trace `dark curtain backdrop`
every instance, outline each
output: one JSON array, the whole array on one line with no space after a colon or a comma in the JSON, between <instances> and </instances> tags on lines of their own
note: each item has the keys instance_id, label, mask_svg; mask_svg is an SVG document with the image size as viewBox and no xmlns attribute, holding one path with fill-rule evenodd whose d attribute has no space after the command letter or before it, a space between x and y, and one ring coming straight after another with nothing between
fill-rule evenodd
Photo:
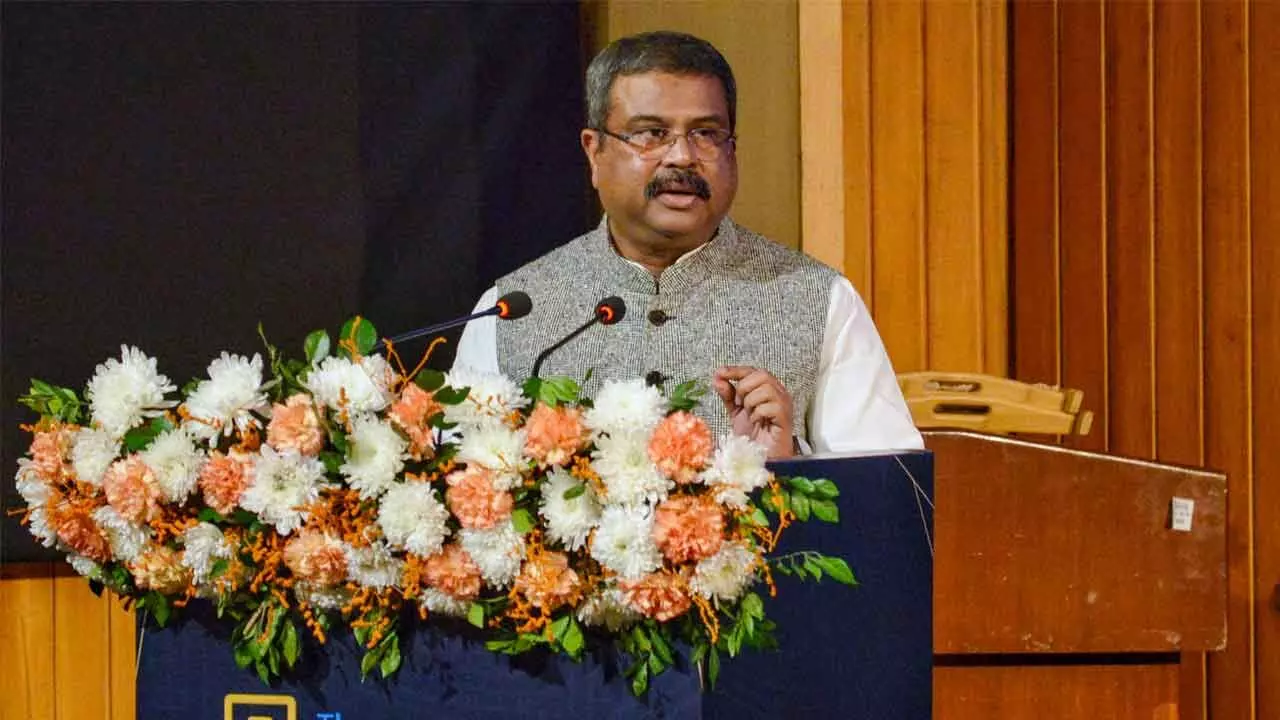
<instances>
[{"instance_id":1,"label":"dark curtain backdrop","mask_svg":"<svg viewBox=\"0 0 1280 720\"><path fill-rule=\"evenodd\" d=\"M5 4L0 5L3 52L2 174L3 224L0 251L0 384L4 507L14 507L13 474L28 439L17 427L33 417L15 402L33 376L80 389L98 364L128 342L159 358L161 368L177 385L204 374L205 365L222 350L247 354L262 350L255 328L261 322L270 341L295 353L310 328L337 328L350 314L364 313L386 336L465 313L496 277L581 232L591 223L585 165L577 145L582 113L582 54L577 4L478 4ZM6 561L48 558L8 516L0 539ZM451 348L435 364L448 364Z\"/></svg>"}]
</instances>

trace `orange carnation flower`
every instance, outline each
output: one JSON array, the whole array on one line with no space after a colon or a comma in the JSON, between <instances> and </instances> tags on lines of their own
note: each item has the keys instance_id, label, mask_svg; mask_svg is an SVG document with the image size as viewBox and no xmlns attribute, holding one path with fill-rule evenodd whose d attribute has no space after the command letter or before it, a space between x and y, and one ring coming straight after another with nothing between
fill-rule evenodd
<instances>
[{"instance_id":1,"label":"orange carnation flower","mask_svg":"<svg viewBox=\"0 0 1280 720\"><path fill-rule=\"evenodd\" d=\"M274 450L281 451L292 449L304 456L316 457L323 448L325 439L320 420L310 396L300 393L289 397L283 405L277 403L273 405L271 419L267 429L267 442Z\"/></svg>"},{"instance_id":2,"label":"orange carnation flower","mask_svg":"<svg viewBox=\"0 0 1280 720\"><path fill-rule=\"evenodd\" d=\"M439 552L427 558L425 562L424 574L428 583L433 587L459 600L471 600L478 596L481 588L481 570L460 545L455 543L447 545Z\"/></svg>"},{"instance_id":3,"label":"orange carnation flower","mask_svg":"<svg viewBox=\"0 0 1280 720\"><path fill-rule=\"evenodd\" d=\"M49 482L56 482L62 477L66 460L71 447L71 433L65 428L59 427L53 430L35 433L30 449L32 460L32 465L41 478Z\"/></svg>"},{"instance_id":4,"label":"orange carnation flower","mask_svg":"<svg viewBox=\"0 0 1280 720\"><path fill-rule=\"evenodd\" d=\"M304 530L286 544L284 551L284 563L300 579L323 586L332 586L344 581L348 570L345 549L342 543L335 538L315 530Z\"/></svg>"},{"instance_id":5,"label":"orange carnation flower","mask_svg":"<svg viewBox=\"0 0 1280 720\"><path fill-rule=\"evenodd\" d=\"M525 454L543 465L563 465L587 444L589 431L583 422L582 412L579 408L553 407L539 403L526 421L525 427L526 433Z\"/></svg>"},{"instance_id":6,"label":"orange carnation flower","mask_svg":"<svg viewBox=\"0 0 1280 720\"><path fill-rule=\"evenodd\" d=\"M89 511L83 507L71 506L56 509L51 506L49 513L50 524L60 540L79 554L99 563L104 563L112 559L109 541L102 529L93 519Z\"/></svg>"},{"instance_id":7,"label":"orange carnation flower","mask_svg":"<svg viewBox=\"0 0 1280 720\"><path fill-rule=\"evenodd\" d=\"M568 557L562 552L543 552L530 557L523 565L520 573L515 582L516 589L527 598L532 605L548 612L566 604L576 601L580 594L580 579L577 573L568 566Z\"/></svg>"},{"instance_id":8,"label":"orange carnation flower","mask_svg":"<svg viewBox=\"0 0 1280 720\"><path fill-rule=\"evenodd\" d=\"M722 508L709 495L696 496L676 496L663 501L656 510L653 531L654 541L665 557L676 563L695 561L715 555L723 542L725 525Z\"/></svg>"},{"instance_id":9,"label":"orange carnation flower","mask_svg":"<svg viewBox=\"0 0 1280 720\"><path fill-rule=\"evenodd\" d=\"M201 469L198 482L206 504L223 514L230 514L239 503L242 494L252 482L252 467L247 460L235 454L231 455L215 452Z\"/></svg>"},{"instance_id":10,"label":"orange carnation flower","mask_svg":"<svg viewBox=\"0 0 1280 720\"><path fill-rule=\"evenodd\" d=\"M691 601L682 580L676 576L666 572L657 572L646 575L634 582L621 582L619 586L627 603L643 615L665 622L681 615L689 609Z\"/></svg>"},{"instance_id":11,"label":"orange carnation flower","mask_svg":"<svg viewBox=\"0 0 1280 720\"><path fill-rule=\"evenodd\" d=\"M492 471L478 466L470 466L463 470L452 473L446 478L449 487L446 493L446 501L450 510L462 526L467 528L484 529L491 528L511 515L513 499L510 493L499 491L494 487Z\"/></svg>"},{"instance_id":12,"label":"orange carnation flower","mask_svg":"<svg viewBox=\"0 0 1280 720\"><path fill-rule=\"evenodd\" d=\"M695 481L699 472L706 468L714 449L714 444L710 430L702 419L686 411L679 411L667 416L657 427L651 437L648 449L650 458L662 473L679 483L688 484Z\"/></svg>"},{"instance_id":13,"label":"orange carnation flower","mask_svg":"<svg viewBox=\"0 0 1280 720\"><path fill-rule=\"evenodd\" d=\"M103 478L103 487L108 503L124 517L133 522L147 522L160 517L160 490L153 471L136 455L111 463Z\"/></svg>"},{"instance_id":14,"label":"orange carnation flower","mask_svg":"<svg viewBox=\"0 0 1280 720\"><path fill-rule=\"evenodd\" d=\"M179 593L186 589L192 578L192 571L182 564L180 552L161 545L150 547L129 563L129 567L139 588L153 590L168 595Z\"/></svg>"},{"instance_id":15,"label":"orange carnation flower","mask_svg":"<svg viewBox=\"0 0 1280 720\"><path fill-rule=\"evenodd\" d=\"M443 405L436 401L433 394L427 392L411 381L405 385L398 400L392 405L388 413L390 418L408 437L410 441L409 453L416 460L423 460L431 457L434 452L435 444L434 436L428 422L433 416L443 411Z\"/></svg>"}]
</instances>

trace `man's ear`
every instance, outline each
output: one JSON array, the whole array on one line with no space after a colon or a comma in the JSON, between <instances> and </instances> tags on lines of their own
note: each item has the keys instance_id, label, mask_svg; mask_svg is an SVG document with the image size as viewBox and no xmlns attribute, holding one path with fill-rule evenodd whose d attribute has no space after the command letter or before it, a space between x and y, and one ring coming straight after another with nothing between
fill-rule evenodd
<instances>
[{"instance_id":1,"label":"man's ear","mask_svg":"<svg viewBox=\"0 0 1280 720\"><path fill-rule=\"evenodd\" d=\"M601 149L602 137L599 132L589 129L583 129L580 135L581 145L590 167L591 175L591 181L593 188L598 188L598 159L597 155Z\"/></svg>"}]
</instances>

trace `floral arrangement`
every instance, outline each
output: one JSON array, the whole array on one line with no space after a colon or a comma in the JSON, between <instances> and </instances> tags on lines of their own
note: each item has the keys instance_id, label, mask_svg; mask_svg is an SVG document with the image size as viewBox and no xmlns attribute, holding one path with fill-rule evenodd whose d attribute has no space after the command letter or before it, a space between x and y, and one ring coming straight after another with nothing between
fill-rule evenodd
<instances>
[{"instance_id":1,"label":"floral arrangement","mask_svg":"<svg viewBox=\"0 0 1280 720\"><path fill-rule=\"evenodd\" d=\"M323 330L307 336L304 360L287 358L265 340L267 359L223 353L208 366L208 376L178 389L157 369L157 361L131 346L98 366L83 395L35 379L22 402L41 415L16 477L28 528L44 545L66 551L70 564L100 592L105 587L153 616L161 626L192 599L206 599L234 625L232 644L236 661L268 683L294 666L304 646L346 624L364 648L362 673L389 676L399 669L402 613L461 617L483 630L489 650L513 655L538 648L578 658L595 642L615 642L625 655L632 690L638 694L674 661L676 640L689 643L692 663L713 686L722 656L775 645L760 589L774 593L773 572L855 583L846 562L811 551L771 557L781 530L795 520L838 521L831 481L773 477L765 467L765 449L743 437L715 438L692 412L701 391L689 383L666 394L640 381L606 383L592 402L568 378L526 381L521 388L508 378L467 371L406 370L392 346L380 346L373 325L357 317L343 326L336 348Z\"/></svg>"}]
</instances>

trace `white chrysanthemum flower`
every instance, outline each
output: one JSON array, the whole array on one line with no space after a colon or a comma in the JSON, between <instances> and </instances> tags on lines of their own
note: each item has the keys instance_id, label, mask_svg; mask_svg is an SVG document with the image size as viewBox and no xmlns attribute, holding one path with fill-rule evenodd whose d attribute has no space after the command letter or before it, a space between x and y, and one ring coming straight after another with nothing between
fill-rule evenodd
<instances>
[{"instance_id":1,"label":"white chrysanthemum flower","mask_svg":"<svg viewBox=\"0 0 1280 720\"><path fill-rule=\"evenodd\" d=\"M704 559L697 564L690 585L692 590L703 597L724 602L736 600L755 579L754 565L757 559L752 550L744 543L740 541L723 542L720 551L708 558Z\"/></svg>"},{"instance_id":2,"label":"white chrysanthemum flower","mask_svg":"<svg viewBox=\"0 0 1280 720\"><path fill-rule=\"evenodd\" d=\"M240 506L257 514L262 521L274 525L280 534L287 535L302 525L308 514L303 508L319 499L321 489L327 486L324 464L317 459L302 456L293 449L278 453L268 445L263 444L256 459L253 482L241 496Z\"/></svg>"},{"instance_id":3,"label":"white chrysanthemum flower","mask_svg":"<svg viewBox=\"0 0 1280 720\"><path fill-rule=\"evenodd\" d=\"M765 466L768 449L744 436L730 435L722 438L711 465L701 476L702 482L713 488L717 502L735 509L744 509L750 493L768 484L771 475Z\"/></svg>"},{"instance_id":4,"label":"white chrysanthemum flower","mask_svg":"<svg viewBox=\"0 0 1280 720\"><path fill-rule=\"evenodd\" d=\"M594 407L586 412L584 419L586 425L598 433L618 434L625 433L640 433L646 435L654 429L663 418L666 405L662 395L658 389L638 379L626 381L609 381L604 384L594 401Z\"/></svg>"},{"instance_id":5,"label":"white chrysanthemum flower","mask_svg":"<svg viewBox=\"0 0 1280 720\"><path fill-rule=\"evenodd\" d=\"M91 580L102 580L102 568L98 563L77 553L72 553L67 556L67 561L79 575Z\"/></svg>"},{"instance_id":6,"label":"white chrysanthemum flower","mask_svg":"<svg viewBox=\"0 0 1280 720\"><path fill-rule=\"evenodd\" d=\"M48 484L35 469L33 461L29 458L18 458L18 469L15 475L15 488L28 508L27 523L28 531L46 547L53 547L57 541L57 535L49 523L46 505L49 499L51 490Z\"/></svg>"},{"instance_id":7,"label":"white chrysanthemum flower","mask_svg":"<svg viewBox=\"0 0 1280 720\"><path fill-rule=\"evenodd\" d=\"M488 529L463 529L459 531L460 544L480 569L485 582L492 587L499 588L507 586L515 577L519 570L525 555L525 546L524 539L514 528L511 522L507 521Z\"/></svg>"},{"instance_id":8,"label":"white chrysanthemum flower","mask_svg":"<svg viewBox=\"0 0 1280 720\"><path fill-rule=\"evenodd\" d=\"M220 435L228 435L235 431L243 431L261 425L253 413L266 413L270 408L266 394L262 392L263 361L258 353L250 359L224 352L208 366L209 379L201 381L186 399L185 407L190 418L186 424L190 433L195 437L215 443Z\"/></svg>"},{"instance_id":9,"label":"white chrysanthemum flower","mask_svg":"<svg viewBox=\"0 0 1280 720\"><path fill-rule=\"evenodd\" d=\"M456 598L435 588L425 588L422 592L420 598L430 612L450 617L465 617L469 610L470 602Z\"/></svg>"},{"instance_id":10,"label":"white chrysanthemum flower","mask_svg":"<svg viewBox=\"0 0 1280 720\"><path fill-rule=\"evenodd\" d=\"M588 537L599 521L601 513L600 504L593 489L562 469L557 469L549 473L543 486L540 513L547 521L546 530L549 539L562 545L567 550L579 550L585 545ZM566 500L565 493L580 488L582 493Z\"/></svg>"},{"instance_id":11,"label":"white chrysanthemum flower","mask_svg":"<svg viewBox=\"0 0 1280 720\"><path fill-rule=\"evenodd\" d=\"M324 358L318 366L311 369L303 383L310 390L317 402L331 409L356 414L382 411L394 401L394 394L391 389L397 378L396 373L381 355L363 356L358 363L346 358L332 356Z\"/></svg>"},{"instance_id":12,"label":"white chrysanthemum flower","mask_svg":"<svg viewBox=\"0 0 1280 720\"><path fill-rule=\"evenodd\" d=\"M182 556L182 564L193 571L193 584L201 585L209 581L214 562L220 559L230 559L232 555L232 548L219 528L211 523L202 522L186 530L183 536L184 550Z\"/></svg>"},{"instance_id":13,"label":"white chrysanthemum flower","mask_svg":"<svg viewBox=\"0 0 1280 720\"><path fill-rule=\"evenodd\" d=\"M607 506L603 510L599 526L590 544L590 554L603 566L615 572L624 580L637 580L661 566L662 557L652 537L653 517L650 509L643 506Z\"/></svg>"},{"instance_id":14,"label":"white chrysanthemum flower","mask_svg":"<svg viewBox=\"0 0 1280 720\"><path fill-rule=\"evenodd\" d=\"M396 548L402 548L413 554L428 556L440 551L448 531L446 524L450 513L436 497L431 485L423 482L394 484L382 497L379 508L377 522L389 543Z\"/></svg>"},{"instance_id":15,"label":"white chrysanthemum flower","mask_svg":"<svg viewBox=\"0 0 1280 720\"><path fill-rule=\"evenodd\" d=\"M351 600L352 594L345 586L323 586L304 581L294 583L293 589L295 596L301 601L319 610L337 610L345 606Z\"/></svg>"},{"instance_id":16,"label":"white chrysanthemum flower","mask_svg":"<svg viewBox=\"0 0 1280 720\"><path fill-rule=\"evenodd\" d=\"M521 470L530 462L522 455L526 436L524 431L513 431L504 425L488 424L471 428L464 434L455 461L478 465L494 472L493 484L498 491L509 491L521 481Z\"/></svg>"},{"instance_id":17,"label":"white chrysanthemum flower","mask_svg":"<svg viewBox=\"0 0 1280 720\"><path fill-rule=\"evenodd\" d=\"M467 399L456 405L445 406L445 417L447 421L457 423L467 428L489 424L500 424L513 411L524 407L528 401L521 393L519 387L505 375L485 372L466 366L456 366L446 376L446 385L453 388L469 388Z\"/></svg>"},{"instance_id":18,"label":"white chrysanthemum flower","mask_svg":"<svg viewBox=\"0 0 1280 720\"><path fill-rule=\"evenodd\" d=\"M181 428L160 433L147 449L139 453L139 457L153 472L166 502L181 504L196 488L201 468L206 459L204 454L194 446L191 437Z\"/></svg>"},{"instance_id":19,"label":"white chrysanthemum flower","mask_svg":"<svg viewBox=\"0 0 1280 720\"><path fill-rule=\"evenodd\" d=\"M113 556L117 561L126 563L132 561L141 553L149 538L149 533L144 526L130 522L109 505L105 505L94 511L92 518L105 533Z\"/></svg>"},{"instance_id":20,"label":"white chrysanthemum flower","mask_svg":"<svg viewBox=\"0 0 1280 720\"><path fill-rule=\"evenodd\" d=\"M118 439L104 430L89 428L82 428L74 435L71 453L71 461L78 480L91 485L100 486L107 467L119 457L120 446Z\"/></svg>"},{"instance_id":21,"label":"white chrysanthemum flower","mask_svg":"<svg viewBox=\"0 0 1280 720\"><path fill-rule=\"evenodd\" d=\"M610 632L615 633L627 629L643 618L641 614L626 602L623 592L618 587L608 587L597 591L588 596L578 608L576 614L578 620L590 627L604 627Z\"/></svg>"},{"instance_id":22,"label":"white chrysanthemum flower","mask_svg":"<svg viewBox=\"0 0 1280 720\"><path fill-rule=\"evenodd\" d=\"M648 503L655 504L666 497L674 482L659 471L650 458L647 447L648 437L640 433L616 433L596 439L596 449L592 452L593 462L592 467L600 476L605 486L605 497L601 499L607 505Z\"/></svg>"},{"instance_id":23,"label":"white chrysanthemum flower","mask_svg":"<svg viewBox=\"0 0 1280 720\"><path fill-rule=\"evenodd\" d=\"M29 506L29 512L27 516L27 528L31 535L39 541L41 545L47 548L53 547L58 543L56 532L49 523L46 507L42 506Z\"/></svg>"},{"instance_id":24,"label":"white chrysanthemum flower","mask_svg":"<svg viewBox=\"0 0 1280 720\"><path fill-rule=\"evenodd\" d=\"M23 457L18 459L18 469L15 475L15 488L28 506L43 506L48 500L50 493L50 486L39 474L30 458Z\"/></svg>"},{"instance_id":25,"label":"white chrysanthemum flower","mask_svg":"<svg viewBox=\"0 0 1280 720\"><path fill-rule=\"evenodd\" d=\"M384 544L376 543L366 547L358 547L348 546L346 553L348 565L348 576L361 586L375 588L400 587L404 563L392 555L390 549Z\"/></svg>"},{"instance_id":26,"label":"white chrysanthemum flower","mask_svg":"<svg viewBox=\"0 0 1280 720\"><path fill-rule=\"evenodd\" d=\"M340 468L340 472L347 477L352 488L358 491L362 499L376 499L393 484L398 473L403 469L409 443L388 423L371 415L363 415L353 418L351 432L347 437L349 448L345 461Z\"/></svg>"},{"instance_id":27,"label":"white chrysanthemum flower","mask_svg":"<svg viewBox=\"0 0 1280 720\"><path fill-rule=\"evenodd\" d=\"M86 397L89 401L92 419L100 427L115 437L121 437L129 430L142 422L144 418L162 415L165 409L175 406L176 402L165 400L165 394L176 389L165 375L158 374L156 358L147 357L139 348L121 345L121 359L111 358L98 365L86 388Z\"/></svg>"}]
</instances>

